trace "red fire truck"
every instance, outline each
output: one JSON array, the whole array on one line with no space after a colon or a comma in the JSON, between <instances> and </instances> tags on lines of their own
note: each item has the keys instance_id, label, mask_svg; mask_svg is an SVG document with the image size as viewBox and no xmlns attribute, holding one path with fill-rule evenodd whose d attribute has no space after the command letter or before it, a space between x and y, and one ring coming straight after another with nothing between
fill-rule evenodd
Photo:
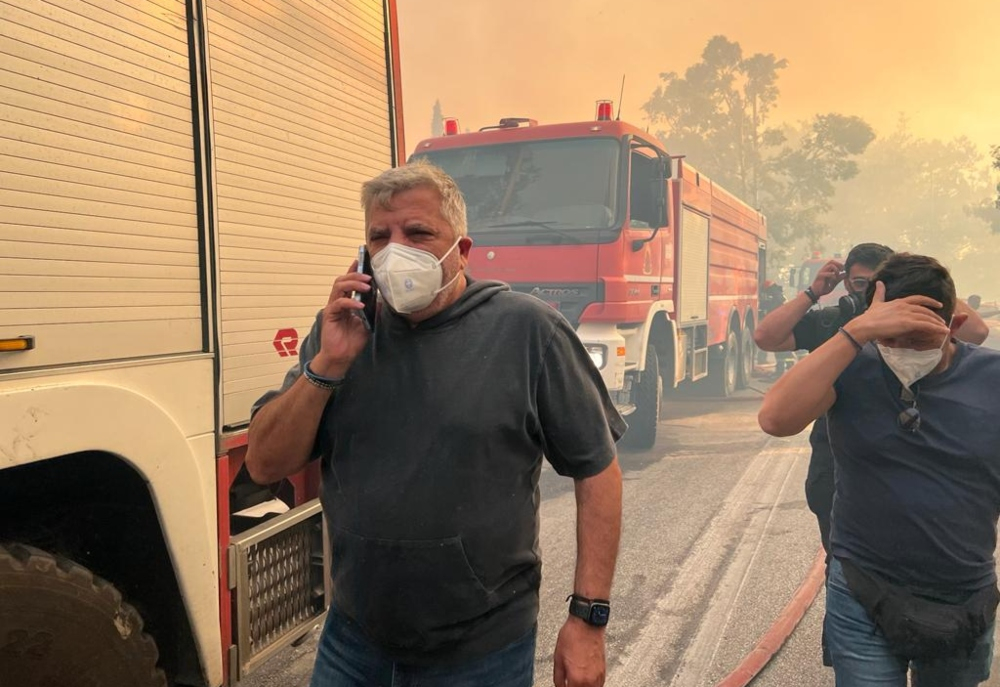
<instances>
[{"instance_id":1,"label":"red fire truck","mask_svg":"<svg viewBox=\"0 0 1000 687\"><path fill-rule=\"evenodd\" d=\"M626 441L637 449L654 445L663 390L692 382L724 397L749 381L754 359L752 333L755 325L766 238L765 217L698 172L681 156L671 155L657 139L635 126L611 119L611 101L600 101L594 121L547 125L526 118L508 118L472 133L460 133L456 120L445 120L445 135L420 142L412 157L426 157L454 176L467 201L470 236L475 240L469 268L474 277L500 279L555 306L572 322L630 426Z\"/></svg>"}]
</instances>

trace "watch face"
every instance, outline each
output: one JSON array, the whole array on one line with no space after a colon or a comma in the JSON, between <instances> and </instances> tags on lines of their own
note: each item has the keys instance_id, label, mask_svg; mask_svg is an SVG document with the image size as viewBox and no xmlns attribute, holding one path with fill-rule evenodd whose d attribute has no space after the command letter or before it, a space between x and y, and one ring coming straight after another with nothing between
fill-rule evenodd
<instances>
[{"instance_id":1,"label":"watch face","mask_svg":"<svg viewBox=\"0 0 1000 687\"><path fill-rule=\"evenodd\" d=\"M595 604L591 606L590 622L595 625L606 625L608 622L610 614L610 607L603 604Z\"/></svg>"}]
</instances>

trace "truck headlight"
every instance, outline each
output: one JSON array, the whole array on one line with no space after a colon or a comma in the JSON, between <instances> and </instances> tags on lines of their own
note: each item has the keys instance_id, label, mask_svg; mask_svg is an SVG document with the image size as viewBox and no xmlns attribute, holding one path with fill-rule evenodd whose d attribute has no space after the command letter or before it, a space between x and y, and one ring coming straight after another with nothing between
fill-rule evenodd
<instances>
[{"instance_id":1,"label":"truck headlight","mask_svg":"<svg viewBox=\"0 0 1000 687\"><path fill-rule=\"evenodd\" d=\"M585 347L590 357L597 369L603 369L607 360L607 348L605 345L597 344L585 344Z\"/></svg>"}]
</instances>

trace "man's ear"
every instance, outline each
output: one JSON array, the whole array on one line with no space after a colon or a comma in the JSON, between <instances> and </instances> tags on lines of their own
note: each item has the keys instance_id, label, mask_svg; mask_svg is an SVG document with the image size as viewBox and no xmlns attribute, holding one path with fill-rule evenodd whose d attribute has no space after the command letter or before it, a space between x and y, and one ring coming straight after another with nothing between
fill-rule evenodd
<instances>
[{"instance_id":1,"label":"man's ear","mask_svg":"<svg viewBox=\"0 0 1000 687\"><path fill-rule=\"evenodd\" d=\"M473 240L469 236L464 236L459 239L458 248L460 254L463 258L468 259L471 248L473 244Z\"/></svg>"},{"instance_id":2,"label":"man's ear","mask_svg":"<svg viewBox=\"0 0 1000 687\"><path fill-rule=\"evenodd\" d=\"M965 313L955 313L952 318L950 329L953 334L957 333L966 322L969 316Z\"/></svg>"}]
</instances>

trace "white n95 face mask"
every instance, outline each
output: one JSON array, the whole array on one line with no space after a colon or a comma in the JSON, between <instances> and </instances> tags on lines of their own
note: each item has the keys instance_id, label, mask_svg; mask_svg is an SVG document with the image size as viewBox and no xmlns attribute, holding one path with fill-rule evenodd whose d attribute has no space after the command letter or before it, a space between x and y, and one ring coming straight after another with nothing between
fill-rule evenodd
<instances>
[{"instance_id":1,"label":"white n95 face mask","mask_svg":"<svg viewBox=\"0 0 1000 687\"><path fill-rule=\"evenodd\" d=\"M944 348L951 339L950 332L946 337L940 348L921 351L905 348L891 348L878 343L877 346L885 363L893 372L907 390L916 382L925 377L937 366L942 358Z\"/></svg>"},{"instance_id":2,"label":"white n95 face mask","mask_svg":"<svg viewBox=\"0 0 1000 687\"><path fill-rule=\"evenodd\" d=\"M407 314L417 312L429 306L433 301L437 294L449 287L460 275L460 271L446 284L442 284L443 276L442 263L458 244L459 238L440 260L427 251L392 242L372 257L372 264L375 280L382 296L390 307L398 313Z\"/></svg>"}]
</instances>

